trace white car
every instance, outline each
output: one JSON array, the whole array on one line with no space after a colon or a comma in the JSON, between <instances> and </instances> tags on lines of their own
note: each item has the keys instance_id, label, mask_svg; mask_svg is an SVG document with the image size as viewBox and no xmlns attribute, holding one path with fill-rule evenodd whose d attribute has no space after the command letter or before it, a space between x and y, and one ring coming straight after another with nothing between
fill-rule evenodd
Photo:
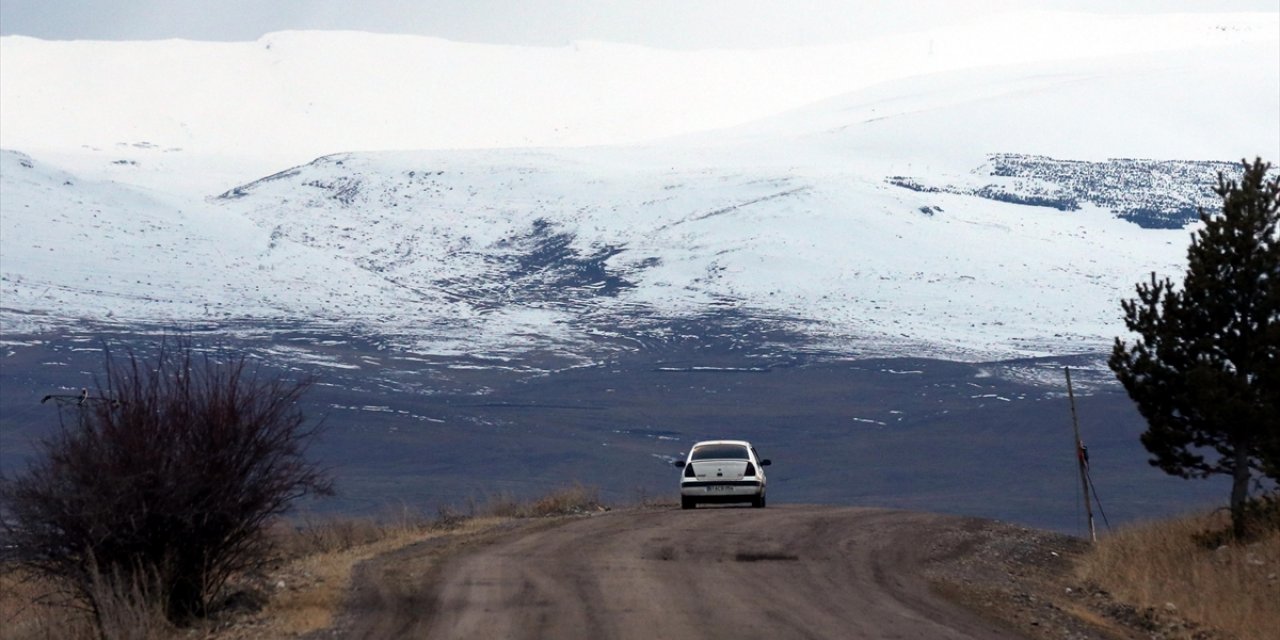
<instances>
[{"instance_id":1,"label":"white car","mask_svg":"<svg viewBox=\"0 0 1280 640\"><path fill-rule=\"evenodd\" d=\"M763 467L771 465L771 460L761 458L749 442L737 440L716 440L699 442L692 447L685 461L677 460L672 464L683 469L680 486L682 509L694 509L698 503L720 503L749 502L753 507L762 508L766 506L766 479Z\"/></svg>"}]
</instances>

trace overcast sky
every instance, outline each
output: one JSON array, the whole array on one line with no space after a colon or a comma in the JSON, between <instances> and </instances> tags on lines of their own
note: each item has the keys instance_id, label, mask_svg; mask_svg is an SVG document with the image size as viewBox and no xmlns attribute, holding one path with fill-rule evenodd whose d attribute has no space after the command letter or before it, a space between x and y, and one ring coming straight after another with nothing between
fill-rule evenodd
<instances>
[{"instance_id":1,"label":"overcast sky","mask_svg":"<svg viewBox=\"0 0 1280 640\"><path fill-rule=\"evenodd\" d=\"M842 42L874 34L932 26L985 14L1022 9L1077 10L1103 12L1200 11L1280 11L1279 0L784 0L339 0L0 0L0 35L24 35L48 39L143 40L173 38L204 40L254 40L268 32L293 29L344 30L417 34L471 42L560 45L579 40L626 42L673 48L742 47L749 48Z\"/></svg>"}]
</instances>

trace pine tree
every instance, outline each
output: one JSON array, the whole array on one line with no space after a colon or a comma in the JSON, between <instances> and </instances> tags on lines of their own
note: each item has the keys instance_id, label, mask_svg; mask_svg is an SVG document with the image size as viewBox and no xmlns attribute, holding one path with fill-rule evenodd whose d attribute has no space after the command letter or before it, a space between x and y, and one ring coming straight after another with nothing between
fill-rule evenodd
<instances>
[{"instance_id":1,"label":"pine tree","mask_svg":"<svg viewBox=\"0 0 1280 640\"><path fill-rule=\"evenodd\" d=\"M1192 236L1185 279L1178 290L1168 278L1137 285L1137 298L1122 302L1127 328L1138 335L1132 346L1117 337L1109 364L1149 424L1140 440L1153 456L1150 463L1173 475L1195 479L1223 473L1233 479L1230 501L1233 532L1238 538L1246 534L1245 512L1252 480L1265 477L1280 481L1280 238L1276 235L1280 216L1280 178L1267 178L1271 166L1258 159L1253 163L1243 162L1243 174L1238 184L1220 173L1215 191L1222 199L1221 213L1199 212L1204 225Z\"/></svg>"}]
</instances>

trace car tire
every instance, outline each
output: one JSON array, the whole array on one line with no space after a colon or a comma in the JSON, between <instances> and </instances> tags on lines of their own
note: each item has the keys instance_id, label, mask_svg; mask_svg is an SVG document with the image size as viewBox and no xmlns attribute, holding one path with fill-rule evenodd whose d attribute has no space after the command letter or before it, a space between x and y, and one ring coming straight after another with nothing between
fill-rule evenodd
<instances>
[{"instance_id":1,"label":"car tire","mask_svg":"<svg viewBox=\"0 0 1280 640\"><path fill-rule=\"evenodd\" d=\"M682 496L681 499L681 509L692 509L696 508L696 501L690 497Z\"/></svg>"},{"instance_id":2,"label":"car tire","mask_svg":"<svg viewBox=\"0 0 1280 640\"><path fill-rule=\"evenodd\" d=\"M752 499L751 503L753 508L762 508L766 507L766 498L764 494L761 495Z\"/></svg>"}]
</instances>

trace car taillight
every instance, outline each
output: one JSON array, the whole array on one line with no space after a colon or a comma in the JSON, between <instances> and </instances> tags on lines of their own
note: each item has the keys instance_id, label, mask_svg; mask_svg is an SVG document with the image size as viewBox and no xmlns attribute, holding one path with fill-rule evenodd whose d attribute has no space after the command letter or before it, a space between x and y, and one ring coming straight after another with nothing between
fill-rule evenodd
<instances>
[{"instance_id":1,"label":"car taillight","mask_svg":"<svg viewBox=\"0 0 1280 640\"><path fill-rule=\"evenodd\" d=\"M756 471L752 462L748 462L746 466L745 470L743 474L745 476L756 476Z\"/></svg>"},{"instance_id":2,"label":"car taillight","mask_svg":"<svg viewBox=\"0 0 1280 640\"><path fill-rule=\"evenodd\" d=\"M692 463L688 463L685 467L684 473L684 477L689 478L695 478L696 476Z\"/></svg>"}]
</instances>

